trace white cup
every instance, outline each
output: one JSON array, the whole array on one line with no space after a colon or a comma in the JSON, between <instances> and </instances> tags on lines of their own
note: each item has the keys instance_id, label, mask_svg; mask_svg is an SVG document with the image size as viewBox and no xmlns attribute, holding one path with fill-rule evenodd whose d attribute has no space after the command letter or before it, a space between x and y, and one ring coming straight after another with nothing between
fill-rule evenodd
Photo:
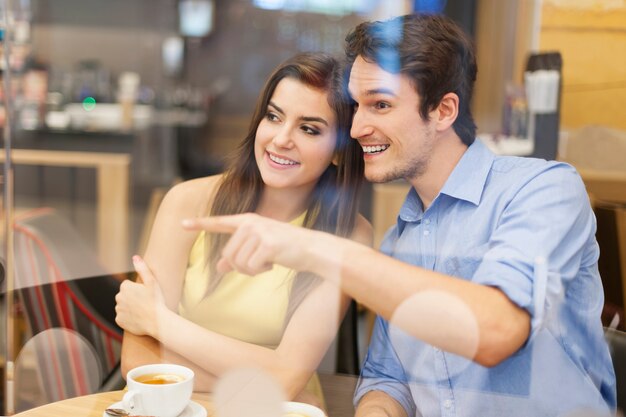
<instances>
[{"instance_id":1,"label":"white cup","mask_svg":"<svg viewBox=\"0 0 626 417\"><path fill-rule=\"evenodd\" d=\"M175 417L182 413L190 402L193 390L194 372L187 367L171 364L152 364L134 368L127 373L128 392L124 396L122 401L126 410L133 414L160 417ZM149 374L164 375L171 375L180 377L180 381L163 384L151 384L139 382L135 379Z\"/></svg>"}]
</instances>

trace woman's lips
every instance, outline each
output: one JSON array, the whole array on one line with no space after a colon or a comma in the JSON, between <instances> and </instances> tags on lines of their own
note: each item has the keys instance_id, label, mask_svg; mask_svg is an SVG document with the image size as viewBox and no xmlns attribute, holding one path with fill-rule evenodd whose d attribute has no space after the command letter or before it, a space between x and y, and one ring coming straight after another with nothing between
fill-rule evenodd
<instances>
[{"instance_id":1,"label":"woman's lips","mask_svg":"<svg viewBox=\"0 0 626 417\"><path fill-rule=\"evenodd\" d=\"M290 159L276 155L267 151L266 150L266 154L270 165L279 169L286 169L298 166L299 163Z\"/></svg>"}]
</instances>

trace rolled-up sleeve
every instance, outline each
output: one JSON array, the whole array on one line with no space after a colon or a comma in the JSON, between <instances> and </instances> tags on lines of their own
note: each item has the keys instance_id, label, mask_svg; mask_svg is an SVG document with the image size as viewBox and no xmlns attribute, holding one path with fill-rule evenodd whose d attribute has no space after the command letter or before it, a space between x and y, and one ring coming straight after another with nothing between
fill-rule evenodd
<instances>
[{"instance_id":1,"label":"rolled-up sleeve","mask_svg":"<svg viewBox=\"0 0 626 417\"><path fill-rule=\"evenodd\" d=\"M573 168L565 164L556 164L520 185L519 189L502 214L489 242L489 248L472 278L473 282L499 288L512 302L528 311L531 316L531 339L541 326L546 308L563 296L565 286L576 277L582 263L592 263L597 261L597 256L583 260L584 251L589 239L595 232L595 221L582 180Z\"/></svg>"},{"instance_id":2,"label":"rolled-up sleeve","mask_svg":"<svg viewBox=\"0 0 626 417\"><path fill-rule=\"evenodd\" d=\"M383 391L402 405L408 416L415 415L416 409L404 370L394 349L389 336L388 322L377 316L368 351L354 396L355 408L366 393L372 391Z\"/></svg>"}]
</instances>

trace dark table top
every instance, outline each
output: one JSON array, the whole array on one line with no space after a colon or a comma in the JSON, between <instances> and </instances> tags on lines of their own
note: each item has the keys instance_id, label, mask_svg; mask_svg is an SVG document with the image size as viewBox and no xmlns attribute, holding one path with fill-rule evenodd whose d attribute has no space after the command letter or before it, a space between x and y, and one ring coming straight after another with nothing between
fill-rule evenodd
<instances>
[{"instance_id":1,"label":"dark table top","mask_svg":"<svg viewBox=\"0 0 626 417\"><path fill-rule=\"evenodd\" d=\"M354 409L352 401L354 392L358 378L358 376L334 374L336 375L320 374L319 376L324 394L329 417L354 417Z\"/></svg>"}]
</instances>

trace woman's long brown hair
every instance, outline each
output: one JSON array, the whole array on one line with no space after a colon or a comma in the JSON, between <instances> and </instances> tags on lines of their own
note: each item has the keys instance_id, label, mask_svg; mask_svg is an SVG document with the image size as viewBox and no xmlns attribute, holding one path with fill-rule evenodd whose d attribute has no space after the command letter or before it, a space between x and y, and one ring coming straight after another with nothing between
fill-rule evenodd
<instances>
[{"instance_id":1,"label":"woman's long brown hair","mask_svg":"<svg viewBox=\"0 0 626 417\"><path fill-rule=\"evenodd\" d=\"M343 80L345 73L339 62L330 56L319 53L298 54L276 68L267 81L257 102L247 135L233 155L229 169L224 174L210 210L211 216L254 212L258 205L264 186L255 158L254 146L257 128L267 112L268 104L279 82L285 78L295 79L310 87L327 92L328 102L336 117L337 138L334 161L320 177L310 197L303 227L334 233L344 237L351 236L357 215L360 188L363 178L363 160L362 151L356 140L351 139L349 134L353 113L353 107L347 94ZM215 289L222 278L215 269L229 235L217 234L206 238L210 281L207 293ZM320 278L311 273L299 272L294 279L287 314L287 320L309 291L318 283Z\"/></svg>"}]
</instances>

